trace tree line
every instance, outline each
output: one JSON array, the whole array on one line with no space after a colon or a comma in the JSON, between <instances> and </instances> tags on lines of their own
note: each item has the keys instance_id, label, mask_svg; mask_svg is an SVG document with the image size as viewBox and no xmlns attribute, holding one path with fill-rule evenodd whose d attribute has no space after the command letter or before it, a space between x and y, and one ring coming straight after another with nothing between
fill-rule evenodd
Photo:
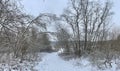
<instances>
[{"instance_id":1,"label":"tree line","mask_svg":"<svg viewBox=\"0 0 120 71\"><path fill-rule=\"evenodd\" d=\"M114 30L112 26L113 25L115 25L112 22L112 17L114 13L112 10L112 7L113 3L109 0L102 1L86 0L70 0L68 6L60 16L60 20L57 20L56 33L57 33L56 35L58 43L56 45L58 46L59 44L59 47L65 49L66 54L67 53L71 53L80 56L83 54L88 54L96 50L102 50L104 51L113 49L119 49L119 43L114 42L116 41L119 42L118 36L119 38L119 32ZM116 31L116 35L115 33Z\"/></svg>"}]
</instances>

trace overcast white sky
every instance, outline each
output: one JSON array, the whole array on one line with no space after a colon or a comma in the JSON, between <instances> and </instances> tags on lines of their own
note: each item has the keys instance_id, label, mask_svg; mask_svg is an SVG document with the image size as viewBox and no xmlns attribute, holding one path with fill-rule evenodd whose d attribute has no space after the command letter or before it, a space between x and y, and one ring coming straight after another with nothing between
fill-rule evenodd
<instances>
[{"instance_id":1,"label":"overcast white sky","mask_svg":"<svg viewBox=\"0 0 120 71\"><path fill-rule=\"evenodd\" d=\"M28 13L36 16L40 14L38 13L53 13L58 14L58 15L62 13L64 8L67 6L68 0L22 0L22 4L24 5L25 11L26 12ZM114 13L115 13L113 17L113 22L116 24L112 26L116 26L119 27L120 25L120 0L113 0L114 6L113 4L113 9Z\"/></svg>"},{"instance_id":2,"label":"overcast white sky","mask_svg":"<svg viewBox=\"0 0 120 71\"><path fill-rule=\"evenodd\" d=\"M39 13L43 13L48 12L46 13L50 12L49 13L61 14L63 10L67 5L68 1L67 3L67 0L22 0L22 4L23 4L26 10L26 12L27 12L34 15L38 15Z\"/></svg>"}]
</instances>

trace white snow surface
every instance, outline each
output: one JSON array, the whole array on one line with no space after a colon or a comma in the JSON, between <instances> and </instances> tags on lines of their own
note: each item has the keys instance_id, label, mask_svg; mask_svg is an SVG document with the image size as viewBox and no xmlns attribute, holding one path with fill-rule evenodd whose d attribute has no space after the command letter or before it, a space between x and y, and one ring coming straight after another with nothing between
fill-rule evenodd
<instances>
[{"instance_id":1,"label":"white snow surface","mask_svg":"<svg viewBox=\"0 0 120 71\"><path fill-rule=\"evenodd\" d=\"M108 69L104 70L101 70L94 66L94 67L91 65L87 58L85 59L74 59L67 61L64 60L60 57L59 57L57 52L52 52L54 53L49 53L45 56L43 57L42 61L38 63L38 65L33 68L36 69L38 71L120 71L119 69L116 69L116 65L113 65L113 68Z\"/></svg>"},{"instance_id":2,"label":"white snow surface","mask_svg":"<svg viewBox=\"0 0 120 71\"><path fill-rule=\"evenodd\" d=\"M84 57L68 60L64 60L57 54L61 53L59 50L59 52L47 53L39 53L38 56L38 61L37 61L34 63L26 61L22 62L24 63L19 63L19 59L16 59L12 61L10 61L7 63L0 63L0 71L120 71L120 64L119 60L120 61L119 59L115 61L118 62L116 63L115 64L114 59L112 63L112 68L101 70L99 68L98 69L96 65L93 66L89 60L89 58L82 58ZM41 58L42 56L42 60L41 62ZM40 61L39 59L40 57Z\"/></svg>"}]
</instances>

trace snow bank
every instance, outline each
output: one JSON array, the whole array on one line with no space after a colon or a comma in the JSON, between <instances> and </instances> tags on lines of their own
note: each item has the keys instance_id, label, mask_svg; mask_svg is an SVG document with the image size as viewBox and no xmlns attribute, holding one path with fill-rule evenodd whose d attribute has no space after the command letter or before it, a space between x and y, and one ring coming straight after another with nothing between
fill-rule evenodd
<instances>
[{"instance_id":1,"label":"snow bank","mask_svg":"<svg viewBox=\"0 0 120 71\"><path fill-rule=\"evenodd\" d=\"M28 61L27 59L25 61L24 59L22 63L20 63L20 58L13 58L13 55L11 54L5 54L7 53L3 54L3 55L0 59L0 71L33 71L33 67L38 63L36 61L35 63L37 56L38 58L37 53L36 55L34 54L35 55L29 54L24 58L27 58L29 57ZM41 56L44 54L39 54L39 56L38 60L39 58L39 62L41 57L40 56ZM35 59L35 57L36 57L36 58Z\"/></svg>"}]
</instances>

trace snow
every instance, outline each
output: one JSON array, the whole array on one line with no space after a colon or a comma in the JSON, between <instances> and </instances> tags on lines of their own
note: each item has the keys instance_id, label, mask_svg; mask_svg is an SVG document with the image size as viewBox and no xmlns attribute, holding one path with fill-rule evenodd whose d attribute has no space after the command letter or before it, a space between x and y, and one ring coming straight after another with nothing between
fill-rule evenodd
<instances>
[{"instance_id":1,"label":"snow","mask_svg":"<svg viewBox=\"0 0 120 71\"><path fill-rule=\"evenodd\" d=\"M38 53L38 60L34 63L30 62L26 60L27 61L23 61L23 63L19 63L19 59L15 59L11 61L8 62L10 63L0 63L0 71L120 71L120 62L118 61L120 61L118 58L115 63L115 60L112 60L112 68L104 69L105 70L100 70L96 65L92 65L92 64L87 56L86 58L84 57L78 58L69 60L65 60L58 55L59 54L64 50L62 48L60 51L51 53ZM42 57L42 62L41 60Z\"/></svg>"},{"instance_id":2,"label":"snow","mask_svg":"<svg viewBox=\"0 0 120 71\"><path fill-rule=\"evenodd\" d=\"M33 57L31 57L31 59L30 59L31 61L28 60L24 60L22 63L20 63L20 58L14 58L12 53L11 54L7 54L5 53L5 54L1 54L1 58L0 58L0 71L33 71L33 68L37 64L37 62L32 61L32 60L35 60L35 55L34 58ZM33 56L29 54L27 57ZM43 54L39 54L40 56L39 57ZM31 59L33 59L31 60ZM45 54L44 54L45 55ZM39 61L40 61L40 60Z\"/></svg>"},{"instance_id":3,"label":"snow","mask_svg":"<svg viewBox=\"0 0 120 71\"><path fill-rule=\"evenodd\" d=\"M32 62L24 61L23 63L19 63L18 59L17 61L13 61L9 63L1 63L0 66L0 71L31 71L33 66L35 66Z\"/></svg>"},{"instance_id":4,"label":"snow","mask_svg":"<svg viewBox=\"0 0 120 71\"><path fill-rule=\"evenodd\" d=\"M49 54L43 58L43 61L38 64L39 65L34 68L37 69L39 71L49 71L47 70L52 71L70 71L70 70L74 71L76 70L72 70L72 65L65 61L60 58L57 54L58 53L53 53Z\"/></svg>"},{"instance_id":5,"label":"snow","mask_svg":"<svg viewBox=\"0 0 120 71\"><path fill-rule=\"evenodd\" d=\"M64 50L62 47L58 52L58 53L62 53Z\"/></svg>"},{"instance_id":6,"label":"snow","mask_svg":"<svg viewBox=\"0 0 120 71\"><path fill-rule=\"evenodd\" d=\"M88 59L86 58L82 59L81 57L81 59L77 58L79 59L74 59L67 61L64 60L60 57L58 55L59 52L52 52L54 53L49 53L45 56L43 57L42 61L38 63L38 65L33 68L36 69L38 71L120 71L120 70L115 67L118 67L114 64L113 63L113 67L109 69L101 70L96 67L97 66L92 66Z\"/></svg>"}]
</instances>

